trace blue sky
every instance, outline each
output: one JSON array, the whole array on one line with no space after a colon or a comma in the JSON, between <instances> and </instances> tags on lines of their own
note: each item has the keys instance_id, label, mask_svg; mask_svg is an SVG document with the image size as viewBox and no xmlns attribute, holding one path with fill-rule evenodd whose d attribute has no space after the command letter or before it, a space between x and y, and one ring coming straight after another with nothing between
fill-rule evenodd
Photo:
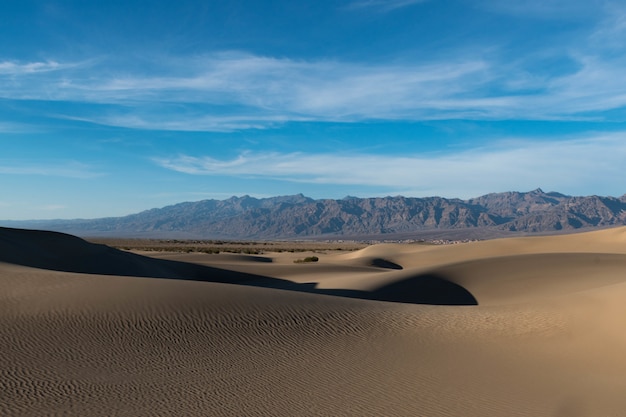
<instances>
[{"instance_id":1,"label":"blue sky","mask_svg":"<svg viewBox=\"0 0 626 417\"><path fill-rule=\"evenodd\" d=\"M1 0L0 11L0 219L88 218L123 215L179 202L244 195L263 197L300 193L316 198L366 197L392 195L470 198L491 192L540 188L576 195L621 195L626 193L626 1L560 0L468 0L166 1L93 1Z\"/></svg>"}]
</instances>

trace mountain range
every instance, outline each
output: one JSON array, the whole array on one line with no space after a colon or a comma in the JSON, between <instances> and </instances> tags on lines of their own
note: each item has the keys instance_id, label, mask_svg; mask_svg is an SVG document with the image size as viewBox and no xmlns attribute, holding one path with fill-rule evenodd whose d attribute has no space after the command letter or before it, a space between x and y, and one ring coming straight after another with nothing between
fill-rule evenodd
<instances>
[{"instance_id":1,"label":"mountain range","mask_svg":"<svg viewBox=\"0 0 626 417\"><path fill-rule=\"evenodd\" d=\"M390 239L416 237L481 238L530 233L562 233L584 228L595 228L626 225L626 194L619 198L595 196L576 197L538 189L528 192L493 193L467 200L436 197L412 198L399 196L374 198L312 199L301 194L268 198L234 197L224 200L207 200L183 203L149 210L127 216L95 219L19 221L0 222L3 226L54 230L86 236L153 237L227 239L372 238Z\"/></svg>"}]
</instances>

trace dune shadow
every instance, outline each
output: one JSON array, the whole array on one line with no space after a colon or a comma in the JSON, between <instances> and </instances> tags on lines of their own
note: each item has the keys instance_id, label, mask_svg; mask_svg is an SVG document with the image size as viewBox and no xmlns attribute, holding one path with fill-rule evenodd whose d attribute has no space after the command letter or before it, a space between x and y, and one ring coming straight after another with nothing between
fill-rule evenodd
<instances>
[{"instance_id":1,"label":"dune shadow","mask_svg":"<svg viewBox=\"0 0 626 417\"><path fill-rule=\"evenodd\" d=\"M254 262L265 263L272 263L273 261L273 259L268 257L258 256L247 256L247 260Z\"/></svg>"},{"instance_id":2,"label":"dune shadow","mask_svg":"<svg viewBox=\"0 0 626 417\"><path fill-rule=\"evenodd\" d=\"M256 255L242 254L223 254L211 254L212 259L232 262L235 261L240 261L256 263L273 263L273 259L269 257Z\"/></svg>"},{"instance_id":3,"label":"dune shadow","mask_svg":"<svg viewBox=\"0 0 626 417\"><path fill-rule=\"evenodd\" d=\"M371 261L371 265L375 267L387 269L401 270L404 268L400 265L385 259L381 258L376 258Z\"/></svg>"},{"instance_id":4,"label":"dune shadow","mask_svg":"<svg viewBox=\"0 0 626 417\"><path fill-rule=\"evenodd\" d=\"M478 301L467 289L440 276L435 274L425 274L402 280L383 286L372 291L365 291L341 289L315 289L315 292L324 294L348 297L381 301L416 304L460 306L478 305Z\"/></svg>"},{"instance_id":5,"label":"dune shadow","mask_svg":"<svg viewBox=\"0 0 626 417\"><path fill-rule=\"evenodd\" d=\"M372 292L372 296L379 300L419 304L446 305L478 305L476 298L465 288L436 274L423 274L396 282L380 288Z\"/></svg>"},{"instance_id":6,"label":"dune shadow","mask_svg":"<svg viewBox=\"0 0 626 417\"><path fill-rule=\"evenodd\" d=\"M180 279L202 281L232 283L241 283L266 279L266 277L180 261L153 258L116 249L105 245L91 243L77 237L57 232L3 228L0 227L0 262L47 270L76 273L103 275ZM258 262L269 262L261 258Z\"/></svg>"},{"instance_id":7,"label":"dune shadow","mask_svg":"<svg viewBox=\"0 0 626 417\"><path fill-rule=\"evenodd\" d=\"M152 258L116 249L103 245L90 243L77 237L55 232L0 228L0 262L54 271L101 275L176 279L252 286L293 291L371 300L418 304L447 305L478 305L476 299L464 288L439 276L432 274L421 275L398 281L371 291L347 289L319 289L316 283L299 284L288 280L179 261Z\"/></svg>"}]
</instances>

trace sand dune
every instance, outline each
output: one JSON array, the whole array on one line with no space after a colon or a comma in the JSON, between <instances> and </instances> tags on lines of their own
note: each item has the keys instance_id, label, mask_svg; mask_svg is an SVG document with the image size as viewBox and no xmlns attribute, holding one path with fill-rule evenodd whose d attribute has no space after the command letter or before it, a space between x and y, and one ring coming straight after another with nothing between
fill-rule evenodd
<instances>
[{"instance_id":1,"label":"sand dune","mask_svg":"<svg viewBox=\"0 0 626 417\"><path fill-rule=\"evenodd\" d=\"M623 416L626 409L626 331L626 227L568 236L506 239L447 246L377 245L349 254L319 254L318 264L294 264L294 259L308 254L268 253L259 256L182 254L159 254L159 259L116 250L57 233L0 229L0 332L2 339L0 361L0 415L9 416L285 415L526 416Z\"/></svg>"}]
</instances>

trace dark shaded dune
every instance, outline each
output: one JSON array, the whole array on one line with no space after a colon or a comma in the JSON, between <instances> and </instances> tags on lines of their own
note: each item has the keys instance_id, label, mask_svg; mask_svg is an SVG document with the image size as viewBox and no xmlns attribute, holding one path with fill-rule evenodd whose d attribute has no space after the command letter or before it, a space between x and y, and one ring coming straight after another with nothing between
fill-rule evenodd
<instances>
[{"instance_id":1,"label":"dark shaded dune","mask_svg":"<svg viewBox=\"0 0 626 417\"><path fill-rule=\"evenodd\" d=\"M211 256L213 256L217 259L223 259L229 261L236 260L241 262L264 263L271 263L273 262L272 258L263 256L253 255L222 255L216 254Z\"/></svg>"},{"instance_id":2,"label":"dark shaded dune","mask_svg":"<svg viewBox=\"0 0 626 417\"><path fill-rule=\"evenodd\" d=\"M256 255L224 253L217 254L208 254L211 264L220 263L242 263L246 264L269 263L273 263L273 259L269 257ZM155 256L159 259L164 259L195 263L198 264L204 264L204 254L184 253L160 253Z\"/></svg>"},{"instance_id":3,"label":"dark shaded dune","mask_svg":"<svg viewBox=\"0 0 626 417\"><path fill-rule=\"evenodd\" d=\"M382 269L401 270L406 266L392 260L394 256L390 256L389 249L390 244L386 244L385 246L380 245L370 246L364 249L359 250L343 256L343 259L346 264L378 268Z\"/></svg>"},{"instance_id":4,"label":"dark shaded dune","mask_svg":"<svg viewBox=\"0 0 626 417\"><path fill-rule=\"evenodd\" d=\"M162 259L156 259L118 250L104 245L90 243L77 237L57 232L0 228L0 262L20 265L35 268L66 272L105 275L165 278L232 283L243 283L266 278L261 276L188 263Z\"/></svg>"},{"instance_id":5,"label":"dark shaded dune","mask_svg":"<svg viewBox=\"0 0 626 417\"><path fill-rule=\"evenodd\" d=\"M71 235L55 232L0 228L0 262L15 264L34 268L85 274L162 278L178 279L235 284L371 300L419 304L452 305L477 305L476 299L463 287L435 274L424 274L399 280L372 290L336 289L324 289L316 288L316 284L300 284L284 279L190 263L164 259L156 259L114 249L104 245L93 244ZM381 267L397 269L402 267L380 258ZM321 267L329 268L328 273L332 272L336 267L320 265L315 269L318 273Z\"/></svg>"},{"instance_id":6,"label":"dark shaded dune","mask_svg":"<svg viewBox=\"0 0 626 417\"><path fill-rule=\"evenodd\" d=\"M370 297L377 300L419 304L446 305L478 305L476 298L465 288L438 275L434 274L424 274L388 284L370 292Z\"/></svg>"},{"instance_id":7,"label":"dark shaded dune","mask_svg":"<svg viewBox=\"0 0 626 417\"><path fill-rule=\"evenodd\" d=\"M317 288L318 283L314 282L306 283L294 283L290 281L268 278L245 282L247 285L301 292L377 301L381 301L414 304L439 305L478 305L476 298L467 290L463 287L442 277L432 274L424 274L391 283L372 290L365 290L334 288L335 289Z\"/></svg>"},{"instance_id":8,"label":"dark shaded dune","mask_svg":"<svg viewBox=\"0 0 626 417\"><path fill-rule=\"evenodd\" d=\"M398 264L382 258L375 258L371 260L371 266L387 269L402 270L403 268L402 266Z\"/></svg>"},{"instance_id":9,"label":"dark shaded dune","mask_svg":"<svg viewBox=\"0 0 626 417\"><path fill-rule=\"evenodd\" d=\"M315 289L315 283L300 284L304 291L353 298L413 304L442 305L478 305L478 301L467 289L436 274L422 274L393 282L371 290L325 289Z\"/></svg>"}]
</instances>

